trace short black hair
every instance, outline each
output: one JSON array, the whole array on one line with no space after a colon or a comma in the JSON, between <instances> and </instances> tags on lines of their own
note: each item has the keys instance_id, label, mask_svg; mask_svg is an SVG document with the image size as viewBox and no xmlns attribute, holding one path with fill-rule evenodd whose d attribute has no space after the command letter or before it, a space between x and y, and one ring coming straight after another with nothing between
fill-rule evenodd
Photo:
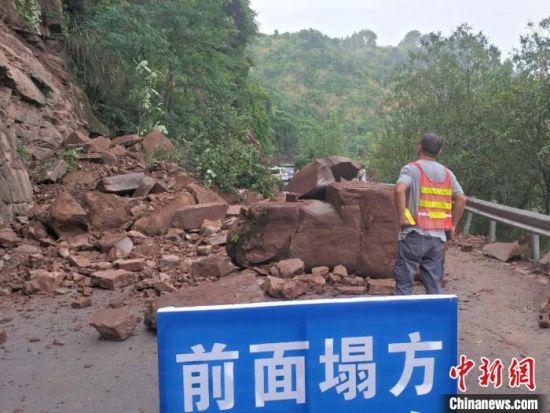
<instances>
[{"instance_id":1,"label":"short black hair","mask_svg":"<svg viewBox=\"0 0 550 413\"><path fill-rule=\"evenodd\" d=\"M426 155L434 157L438 156L442 148L443 142L441 137L434 133L427 133L422 136L420 143L421 149Z\"/></svg>"}]
</instances>

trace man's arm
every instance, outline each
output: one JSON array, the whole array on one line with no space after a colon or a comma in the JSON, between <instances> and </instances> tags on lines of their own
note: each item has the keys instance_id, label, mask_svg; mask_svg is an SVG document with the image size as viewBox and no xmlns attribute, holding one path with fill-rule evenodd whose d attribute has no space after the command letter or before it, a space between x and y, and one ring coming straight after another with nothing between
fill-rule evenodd
<instances>
[{"instance_id":1,"label":"man's arm","mask_svg":"<svg viewBox=\"0 0 550 413\"><path fill-rule=\"evenodd\" d=\"M395 206L398 220L400 227L410 225L405 217L406 201L406 192L408 188L405 184L401 183L397 183L395 189L394 198L395 196Z\"/></svg>"},{"instance_id":2,"label":"man's arm","mask_svg":"<svg viewBox=\"0 0 550 413\"><path fill-rule=\"evenodd\" d=\"M457 226L464 212L467 200L467 196L463 193L461 193L454 196L453 197L454 202L452 212L452 216L453 228Z\"/></svg>"}]
</instances>

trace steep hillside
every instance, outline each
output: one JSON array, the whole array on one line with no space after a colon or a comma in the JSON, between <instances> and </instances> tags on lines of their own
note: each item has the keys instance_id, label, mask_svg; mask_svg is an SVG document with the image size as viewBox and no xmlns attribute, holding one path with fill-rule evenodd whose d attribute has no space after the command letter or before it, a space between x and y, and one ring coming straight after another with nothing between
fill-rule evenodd
<instances>
[{"instance_id":1,"label":"steep hillside","mask_svg":"<svg viewBox=\"0 0 550 413\"><path fill-rule=\"evenodd\" d=\"M20 158L21 154L26 161L44 159L54 155L60 148L67 137L74 131L95 135L109 133L106 129L93 115L85 96L74 83L67 69L59 37L61 26L61 7L58 1L40 1L41 19L35 21L20 11L16 10L11 0L1 0L0 5L0 187L0 221L10 222L15 215L24 211L32 200L32 188Z\"/></svg>"},{"instance_id":2,"label":"steep hillside","mask_svg":"<svg viewBox=\"0 0 550 413\"><path fill-rule=\"evenodd\" d=\"M297 160L302 164L312 158L337 153L361 156L375 120L375 109L384 95L388 76L396 65L405 61L408 50L416 47L420 32L410 32L398 47L380 47L376 45L376 35L367 29L344 39L333 39L314 30L304 30L297 33L261 35L252 47L255 65L253 73L269 91L273 105L275 140L280 157L287 160Z\"/></svg>"}]
</instances>

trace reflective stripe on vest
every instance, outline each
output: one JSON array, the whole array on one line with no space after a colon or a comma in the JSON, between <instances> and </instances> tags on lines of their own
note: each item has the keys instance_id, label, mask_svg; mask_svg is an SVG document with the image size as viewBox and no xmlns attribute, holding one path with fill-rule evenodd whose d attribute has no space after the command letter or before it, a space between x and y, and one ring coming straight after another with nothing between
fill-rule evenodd
<instances>
[{"instance_id":1,"label":"reflective stripe on vest","mask_svg":"<svg viewBox=\"0 0 550 413\"><path fill-rule=\"evenodd\" d=\"M452 227L452 182L449 170L445 168L446 179L442 182L435 182L429 179L418 161L410 164L416 167L420 173L420 196L416 221L418 227L427 230L450 230Z\"/></svg>"}]
</instances>

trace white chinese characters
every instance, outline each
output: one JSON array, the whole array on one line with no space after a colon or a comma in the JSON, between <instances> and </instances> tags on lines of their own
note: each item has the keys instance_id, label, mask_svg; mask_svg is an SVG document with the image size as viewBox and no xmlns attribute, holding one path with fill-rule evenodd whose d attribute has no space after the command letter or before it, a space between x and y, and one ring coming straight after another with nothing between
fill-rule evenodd
<instances>
[{"instance_id":1,"label":"white chinese characters","mask_svg":"<svg viewBox=\"0 0 550 413\"><path fill-rule=\"evenodd\" d=\"M235 351L224 351L226 344L215 343L210 353L206 352L204 346L200 345L192 346L192 354L176 354L176 361L183 364L183 371L184 410L186 413L195 411L195 403L198 411L206 411L210 406L210 393L216 401L220 411L232 409L234 406L234 364L233 360L239 359L239 353ZM210 372L211 370L212 390L210 392Z\"/></svg>"},{"instance_id":2,"label":"white chinese characters","mask_svg":"<svg viewBox=\"0 0 550 413\"><path fill-rule=\"evenodd\" d=\"M369 399L374 397L376 393L376 367L373 361L373 337L341 338L341 356L334 353L334 338L325 339L325 354L319 357L320 362L325 365L325 381L319 385L321 392L325 392L330 389L335 387L338 394L343 394L345 400L354 400L357 396L357 391L362 392L363 399ZM336 364L339 374L335 375Z\"/></svg>"},{"instance_id":3,"label":"white chinese characters","mask_svg":"<svg viewBox=\"0 0 550 413\"><path fill-rule=\"evenodd\" d=\"M254 394L250 393L245 398L254 399L256 408L263 408L273 403L286 401L304 405L310 397L306 390L319 392L327 396L334 392L332 397L340 398L346 402L373 399L377 394L377 366L375 360L375 342L372 336L324 338L324 353L314 358L306 357L311 345L309 341L254 344L248 348L254 364ZM226 350L227 344L215 343L208 352L202 344L192 345L190 353L176 355L176 362L182 364L183 377L183 407L185 413L212 411L238 411L239 402L234 399L236 394L234 378L235 365L240 358L239 351ZM443 341L422 341L419 331L409 334L409 342L391 343L387 346L388 354L404 353L404 366L399 380L388 392L398 398L407 388L412 380L415 369L422 369L423 377L422 382L413 386L417 395L422 396L432 392L435 378L435 357L433 352L443 350ZM308 384L306 371L313 372L315 376L323 374L319 381ZM305 366L313 361L314 366ZM417 353L424 353L420 358Z\"/></svg>"},{"instance_id":4,"label":"white chinese characters","mask_svg":"<svg viewBox=\"0 0 550 413\"><path fill-rule=\"evenodd\" d=\"M250 353L273 353L272 358L262 358L255 360L255 379L256 407L264 407L267 401L295 400L297 404L302 404L306 402L305 383L305 357L301 355L285 357L285 351L307 350L309 347L309 342L289 342L285 343L281 343L250 345Z\"/></svg>"},{"instance_id":5,"label":"white chinese characters","mask_svg":"<svg viewBox=\"0 0 550 413\"><path fill-rule=\"evenodd\" d=\"M409 333L410 343L399 343L389 344L388 349L389 353L394 353L405 352L405 365L401 377L396 385L389 391L396 396L399 396L405 389L408 385L412 376L414 368L419 367L424 368L423 384L415 386L417 395L426 395L432 391L434 379L434 365L435 361L433 357L416 358L416 352L442 350L442 341L421 342L420 332Z\"/></svg>"}]
</instances>

